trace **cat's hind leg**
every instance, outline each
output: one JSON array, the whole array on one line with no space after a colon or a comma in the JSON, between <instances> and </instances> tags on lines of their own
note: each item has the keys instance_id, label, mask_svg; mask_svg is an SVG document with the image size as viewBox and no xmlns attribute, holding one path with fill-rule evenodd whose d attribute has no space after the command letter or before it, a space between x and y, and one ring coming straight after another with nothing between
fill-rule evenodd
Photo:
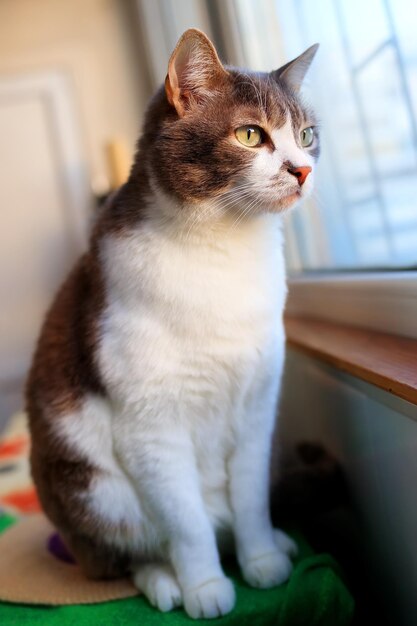
<instances>
[{"instance_id":1,"label":"cat's hind leg","mask_svg":"<svg viewBox=\"0 0 417 626\"><path fill-rule=\"evenodd\" d=\"M166 564L160 563L147 563L133 567L133 581L136 587L144 593L151 605L163 612L167 612L183 604L182 593L174 571L172 567Z\"/></svg>"},{"instance_id":2,"label":"cat's hind leg","mask_svg":"<svg viewBox=\"0 0 417 626\"><path fill-rule=\"evenodd\" d=\"M95 580L114 579L126 576L130 569L130 559L128 555L114 546L107 545L88 536L73 532L66 534L62 533L65 543L76 562L82 569L87 578Z\"/></svg>"},{"instance_id":3,"label":"cat's hind leg","mask_svg":"<svg viewBox=\"0 0 417 626\"><path fill-rule=\"evenodd\" d=\"M295 541L291 537L281 530L277 528L274 528L273 531L275 545L277 546L279 550L291 557L295 557L298 552L298 547Z\"/></svg>"}]
</instances>

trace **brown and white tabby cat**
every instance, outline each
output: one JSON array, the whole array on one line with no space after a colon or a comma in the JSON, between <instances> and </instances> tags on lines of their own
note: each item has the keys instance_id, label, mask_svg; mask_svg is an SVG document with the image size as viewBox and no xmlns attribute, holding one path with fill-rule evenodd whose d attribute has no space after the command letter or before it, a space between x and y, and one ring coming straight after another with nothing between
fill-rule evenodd
<instances>
[{"instance_id":1,"label":"brown and white tabby cat","mask_svg":"<svg viewBox=\"0 0 417 626\"><path fill-rule=\"evenodd\" d=\"M59 292L44 323L27 385L27 402L32 438L32 470L43 508L89 577L115 577L130 572L151 603L164 612L182 604L191 618L214 617L231 612L235 601L233 585L223 572L218 553L233 545L244 577L251 586L266 588L283 583L290 576L293 542L281 531L272 529L268 507L270 448L284 356L283 311L286 291L280 214L311 190L319 144L314 115L299 99L298 90L318 46L272 73L255 73L222 66L211 42L199 31L190 29L181 38L170 59L166 81L150 103L130 178L102 211L92 235L89 251L82 257Z\"/></svg>"}]
</instances>

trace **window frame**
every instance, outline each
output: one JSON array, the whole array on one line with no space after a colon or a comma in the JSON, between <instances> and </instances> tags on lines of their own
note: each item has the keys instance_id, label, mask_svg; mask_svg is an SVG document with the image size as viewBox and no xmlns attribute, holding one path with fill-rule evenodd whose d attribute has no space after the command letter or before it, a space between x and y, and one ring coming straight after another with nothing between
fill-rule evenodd
<instances>
[{"instance_id":1,"label":"window frame","mask_svg":"<svg viewBox=\"0 0 417 626\"><path fill-rule=\"evenodd\" d=\"M286 311L291 316L305 316L324 320L417 339L417 271L408 271L370 272L360 271L353 273L331 272L333 273L318 272L313 275L306 273L290 278L288 282L289 290Z\"/></svg>"}]
</instances>

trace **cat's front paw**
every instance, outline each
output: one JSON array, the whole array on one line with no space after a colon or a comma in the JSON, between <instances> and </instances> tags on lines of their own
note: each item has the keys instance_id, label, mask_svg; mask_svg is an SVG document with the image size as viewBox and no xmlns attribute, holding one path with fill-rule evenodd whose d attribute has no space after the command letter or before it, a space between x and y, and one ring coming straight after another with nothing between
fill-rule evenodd
<instances>
[{"instance_id":1,"label":"cat's front paw","mask_svg":"<svg viewBox=\"0 0 417 626\"><path fill-rule=\"evenodd\" d=\"M157 564L147 564L135 571L133 577L133 581L135 585L148 599L151 605L163 612L167 612L182 605L182 593L174 573L171 567L167 565Z\"/></svg>"},{"instance_id":2,"label":"cat's front paw","mask_svg":"<svg viewBox=\"0 0 417 626\"><path fill-rule=\"evenodd\" d=\"M285 553L278 550L253 558L243 565L242 570L243 575L246 581L253 587L265 589L280 585L288 579L291 573L292 567L291 561Z\"/></svg>"},{"instance_id":3,"label":"cat's front paw","mask_svg":"<svg viewBox=\"0 0 417 626\"><path fill-rule=\"evenodd\" d=\"M235 593L233 585L231 581L224 577L210 580L196 588L191 589L184 592L184 607L188 615L194 619L203 618L207 619L220 617L227 614L234 608L235 602Z\"/></svg>"}]
</instances>

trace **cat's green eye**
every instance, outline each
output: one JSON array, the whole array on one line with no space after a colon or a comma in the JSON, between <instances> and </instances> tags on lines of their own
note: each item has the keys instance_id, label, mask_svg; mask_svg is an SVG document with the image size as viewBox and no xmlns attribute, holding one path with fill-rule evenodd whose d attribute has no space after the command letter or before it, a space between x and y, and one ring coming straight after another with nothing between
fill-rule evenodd
<instances>
[{"instance_id":1,"label":"cat's green eye","mask_svg":"<svg viewBox=\"0 0 417 626\"><path fill-rule=\"evenodd\" d=\"M300 134L301 144L303 147L310 147L312 144L314 140L314 128L312 127L308 127L304 129L303 129Z\"/></svg>"},{"instance_id":2,"label":"cat's green eye","mask_svg":"<svg viewBox=\"0 0 417 626\"><path fill-rule=\"evenodd\" d=\"M236 137L241 144L248 147L256 147L260 145L263 141L262 132L260 128L256 126L242 126L236 129L235 133Z\"/></svg>"}]
</instances>

